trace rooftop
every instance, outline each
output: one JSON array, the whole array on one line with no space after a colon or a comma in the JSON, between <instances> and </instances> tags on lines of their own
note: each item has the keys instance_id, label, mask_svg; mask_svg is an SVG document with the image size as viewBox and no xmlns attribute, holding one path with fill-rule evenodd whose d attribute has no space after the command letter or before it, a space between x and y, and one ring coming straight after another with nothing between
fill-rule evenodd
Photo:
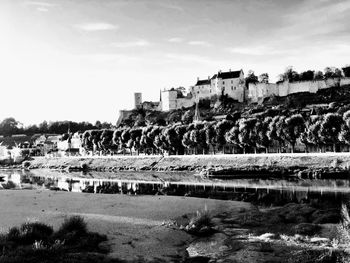
<instances>
[{"instance_id":1,"label":"rooftop","mask_svg":"<svg viewBox=\"0 0 350 263\"><path fill-rule=\"evenodd\" d=\"M235 71L221 72L221 71L214 75L212 78L213 79L217 78L226 79L239 78L242 70L238 70L240 71Z\"/></svg>"},{"instance_id":2,"label":"rooftop","mask_svg":"<svg viewBox=\"0 0 350 263\"><path fill-rule=\"evenodd\" d=\"M196 82L195 86L206 85L210 85L210 79L207 79L203 80L197 80L197 84Z\"/></svg>"}]
</instances>

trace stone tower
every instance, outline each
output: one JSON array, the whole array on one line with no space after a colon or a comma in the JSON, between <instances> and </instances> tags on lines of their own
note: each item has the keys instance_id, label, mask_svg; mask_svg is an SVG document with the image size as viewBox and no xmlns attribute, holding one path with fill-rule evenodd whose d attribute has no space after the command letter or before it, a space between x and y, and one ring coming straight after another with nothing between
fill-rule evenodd
<instances>
[{"instance_id":1,"label":"stone tower","mask_svg":"<svg viewBox=\"0 0 350 263\"><path fill-rule=\"evenodd\" d=\"M142 93L136 92L135 94L134 92L134 97L135 109L140 109L142 106Z\"/></svg>"}]
</instances>

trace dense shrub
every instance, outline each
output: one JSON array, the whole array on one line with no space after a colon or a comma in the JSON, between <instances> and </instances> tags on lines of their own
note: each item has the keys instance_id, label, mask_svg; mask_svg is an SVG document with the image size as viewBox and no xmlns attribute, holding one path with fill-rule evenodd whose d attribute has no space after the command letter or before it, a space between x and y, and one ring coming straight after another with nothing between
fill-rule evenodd
<instances>
[{"instance_id":1,"label":"dense shrub","mask_svg":"<svg viewBox=\"0 0 350 263\"><path fill-rule=\"evenodd\" d=\"M65 219L65 220L60 228L59 227L58 233L64 233L75 232L81 234L86 234L87 232L87 225L83 218L79 216L72 216L72 217Z\"/></svg>"},{"instance_id":2,"label":"dense shrub","mask_svg":"<svg viewBox=\"0 0 350 263\"><path fill-rule=\"evenodd\" d=\"M185 230L190 233L194 235L203 236L213 233L213 229L212 228L213 224L211 215L210 214L207 209L202 210L204 211L197 211L196 215L190 218L189 224L186 226Z\"/></svg>"},{"instance_id":3,"label":"dense shrub","mask_svg":"<svg viewBox=\"0 0 350 263\"><path fill-rule=\"evenodd\" d=\"M23 224L19 227L14 227L10 229L8 233L4 235L0 235L0 251L2 251L0 258L0 263L12 263L16 262L20 263L33 262L70 262L74 263L93 262L122 262L118 260L109 260L105 255L108 251L99 247L100 242L106 241L106 236L95 233L87 232L87 226L83 218L78 216L74 216L65 220L59 230L55 233L52 227L42 223L27 223Z\"/></svg>"}]
</instances>

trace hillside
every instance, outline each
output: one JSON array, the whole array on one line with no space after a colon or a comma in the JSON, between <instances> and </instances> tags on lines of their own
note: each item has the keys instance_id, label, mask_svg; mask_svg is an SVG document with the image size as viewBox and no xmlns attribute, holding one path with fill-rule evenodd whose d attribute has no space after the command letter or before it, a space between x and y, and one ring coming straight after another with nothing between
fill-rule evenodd
<instances>
[{"instance_id":1,"label":"hillside","mask_svg":"<svg viewBox=\"0 0 350 263\"><path fill-rule=\"evenodd\" d=\"M328 104L335 102L339 105L345 105L350 103L350 85L346 85L341 87L325 89L319 91L315 94L309 93L302 93L292 94L285 97L281 97L273 96L265 99L262 105L240 103L229 98L225 97L216 100L216 98L201 100L199 104L199 111L201 119L209 121L219 118L225 118L226 115L231 115L231 117L237 114L244 116L249 116L255 113L262 112L269 109L278 109L277 114L282 112L285 110L296 111L300 111L307 107L316 110L323 106L318 107L317 104ZM193 117L195 113L195 106L189 108L170 111L171 112L164 112L149 110L137 109L139 110L131 110L127 117L120 121L120 125L133 126L136 124L164 125L179 122L188 123L192 122Z\"/></svg>"}]
</instances>

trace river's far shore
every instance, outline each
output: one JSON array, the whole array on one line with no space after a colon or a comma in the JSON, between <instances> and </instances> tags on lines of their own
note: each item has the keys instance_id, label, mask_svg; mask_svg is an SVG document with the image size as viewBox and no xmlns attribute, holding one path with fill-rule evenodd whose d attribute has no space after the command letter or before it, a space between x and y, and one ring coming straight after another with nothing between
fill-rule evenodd
<instances>
[{"instance_id":1,"label":"river's far shore","mask_svg":"<svg viewBox=\"0 0 350 263\"><path fill-rule=\"evenodd\" d=\"M42 169L75 170L110 171L130 170L139 171L147 170L160 171L211 171L209 172L221 171L230 173L241 172L250 173L254 172L263 173L270 175L274 173L279 174L299 174L302 178L304 173L308 177L310 172L321 170L329 173L342 172L341 176L347 176L350 165L350 153L311 153L277 154L243 154L221 155L199 155L165 156L154 155L150 156L102 156L70 157L34 157L31 161L25 163L29 169Z\"/></svg>"}]
</instances>

